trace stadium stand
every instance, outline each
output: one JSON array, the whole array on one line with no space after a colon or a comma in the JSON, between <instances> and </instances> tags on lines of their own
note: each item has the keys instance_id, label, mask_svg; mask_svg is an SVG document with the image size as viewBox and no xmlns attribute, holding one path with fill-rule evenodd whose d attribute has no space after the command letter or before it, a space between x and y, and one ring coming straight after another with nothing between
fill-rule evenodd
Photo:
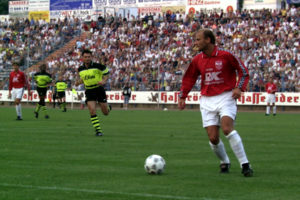
<instances>
[{"instance_id":1,"label":"stadium stand","mask_svg":"<svg viewBox=\"0 0 300 200\"><path fill-rule=\"evenodd\" d=\"M95 59L109 66L111 75L106 90L120 90L126 82L130 82L134 90L139 91L153 90L170 91L179 89L182 75L192 57L195 53L192 48L194 32L200 28L208 28L213 29L217 36L218 45L233 52L241 58L249 69L250 77L249 91L263 91L265 82L269 76L275 77L279 84L280 91L300 92L300 60L299 44L300 38L299 31L300 15L299 8L292 7L285 10L245 10L241 12L227 13L219 13L213 12L203 13L198 11L194 14L175 13L171 15L157 16L152 14L134 18L121 18L116 16L107 18L99 17L98 21L88 23L82 22L78 19L67 18L64 20L41 24L37 23L14 21L9 25L1 25L0 31L1 35L0 52L0 75L2 79L8 76L11 60L18 58L22 60L29 76L36 72L36 68L34 64L46 59L50 70L55 80L58 72L63 73L70 86L74 83L75 73L81 62L80 57L81 50L88 47L95 53Z\"/></svg>"}]
</instances>

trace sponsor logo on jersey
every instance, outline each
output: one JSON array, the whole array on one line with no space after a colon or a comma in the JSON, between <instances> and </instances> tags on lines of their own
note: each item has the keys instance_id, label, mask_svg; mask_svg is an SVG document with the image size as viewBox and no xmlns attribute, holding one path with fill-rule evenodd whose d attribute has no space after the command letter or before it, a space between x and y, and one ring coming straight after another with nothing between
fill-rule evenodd
<instances>
[{"instance_id":1,"label":"sponsor logo on jersey","mask_svg":"<svg viewBox=\"0 0 300 200\"><path fill-rule=\"evenodd\" d=\"M222 61L215 61L215 65L216 69L221 70L223 66L223 65Z\"/></svg>"},{"instance_id":2,"label":"sponsor logo on jersey","mask_svg":"<svg viewBox=\"0 0 300 200\"><path fill-rule=\"evenodd\" d=\"M209 82L213 81L217 81L221 80L221 78L217 76L222 73L220 72L208 72L206 73L205 74L205 81Z\"/></svg>"},{"instance_id":3,"label":"sponsor logo on jersey","mask_svg":"<svg viewBox=\"0 0 300 200\"><path fill-rule=\"evenodd\" d=\"M95 75L85 75L84 78L84 80L94 79L95 77Z\"/></svg>"}]
</instances>

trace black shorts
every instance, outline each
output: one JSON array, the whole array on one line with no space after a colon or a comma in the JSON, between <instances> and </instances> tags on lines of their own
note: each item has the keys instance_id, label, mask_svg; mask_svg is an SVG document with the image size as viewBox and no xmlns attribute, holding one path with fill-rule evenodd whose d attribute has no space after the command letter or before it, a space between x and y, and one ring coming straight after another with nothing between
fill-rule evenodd
<instances>
[{"instance_id":1,"label":"black shorts","mask_svg":"<svg viewBox=\"0 0 300 200\"><path fill-rule=\"evenodd\" d=\"M39 97L46 97L47 91L47 87L43 88L37 87L37 90Z\"/></svg>"},{"instance_id":2,"label":"black shorts","mask_svg":"<svg viewBox=\"0 0 300 200\"><path fill-rule=\"evenodd\" d=\"M52 94L52 98L55 100L57 97L57 92L55 92Z\"/></svg>"},{"instance_id":3,"label":"black shorts","mask_svg":"<svg viewBox=\"0 0 300 200\"><path fill-rule=\"evenodd\" d=\"M86 89L85 93L86 97L86 102L91 101L96 101L98 102L105 103L107 102L105 89L101 86L93 89Z\"/></svg>"},{"instance_id":4,"label":"black shorts","mask_svg":"<svg viewBox=\"0 0 300 200\"><path fill-rule=\"evenodd\" d=\"M57 92L57 98L61 98L65 97L65 91L63 92Z\"/></svg>"}]
</instances>

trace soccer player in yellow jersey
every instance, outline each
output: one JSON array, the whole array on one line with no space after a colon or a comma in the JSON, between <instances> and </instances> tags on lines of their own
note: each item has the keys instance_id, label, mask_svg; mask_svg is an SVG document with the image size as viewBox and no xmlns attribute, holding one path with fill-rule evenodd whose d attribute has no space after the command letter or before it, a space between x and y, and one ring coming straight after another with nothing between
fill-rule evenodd
<instances>
[{"instance_id":1,"label":"soccer player in yellow jersey","mask_svg":"<svg viewBox=\"0 0 300 200\"><path fill-rule=\"evenodd\" d=\"M49 117L45 103L45 100L47 92L48 85L52 82L52 79L50 74L46 72L46 67L47 67L45 63L44 63L40 65L40 72L34 74L34 79L36 83L37 87L37 90L40 100L37 105L34 112L36 118L38 118L39 112L40 108L41 109L44 111L45 117L47 120Z\"/></svg>"},{"instance_id":2,"label":"soccer player in yellow jersey","mask_svg":"<svg viewBox=\"0 0 300 200\"><path fill-rule=\"evenodd\" d=\"M83 65L78 68L78 73L80 80L77 81L76 84L77 85L84 83L86 91L85 90L86 97L86 101L90 114L91 118L90 118L96 132L96 136L103 136L102 130L99 119L96 114L96 110L97 102L100 106L101 110L104 115L108 115L112 107L107 104L106 93L104 87L103 87L108 79L109 70L106 66L92 61L92 52L87 49L82 51L82 55Z\"/></svg>"},{"instance_id":3,"label":"soccer player in yellow jersey","mask_svg":"<svg viewBox=\"0 0 300 200\"><path fill-rule=\"evenodd\" d=\"M67 108L66 110L66 107L65 92L67 88L67 84L66 83L63 79L63 77L64 76L60 75L58 81L56 81L55 86L57 92L57 96L58 104L59 104L62 111L65 112L66 112Z\"/></svg>"}]
</instances>

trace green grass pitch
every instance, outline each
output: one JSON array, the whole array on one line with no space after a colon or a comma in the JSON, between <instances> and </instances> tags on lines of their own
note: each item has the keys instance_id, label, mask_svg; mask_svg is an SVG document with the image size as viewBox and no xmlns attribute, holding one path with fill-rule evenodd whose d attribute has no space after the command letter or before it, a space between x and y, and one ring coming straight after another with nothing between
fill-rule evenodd
<instances>
[{"instance_id":1,"label":"green grass pitch","mask_svg":"<svg viewBox=\"0 0 300 200\"><path fill-rule=\"evenodd\" d=\"M236 128L242 137L247 154L254 170L254 177L248 178L243 177L237 160L230 149L227 139L221 134L232 164L230 174L219 174L219 162L209 147L207 136L201 124L201 113L196 111L120 110L113 110L109 116L99 114L104 132L104 137L95 137L89 118L88 110L69 110L65 113L54 109L49 109L50 119L46 120L40 112L40 119L34 119L33 108L23 108L23 121L16 121L15 107L0 107L0 199L7 200L108 200L245 200L286 200L299 199L300 175L299 171L300 133L300 127L299 114L280 113L275 117L271 116L265 117L263 113L240 112L237 117ZM165 171L162 175L148 175L144 170L144 160L151 154L158 154L164 157L167 163Z\"/></svg>"}]
</instances>

